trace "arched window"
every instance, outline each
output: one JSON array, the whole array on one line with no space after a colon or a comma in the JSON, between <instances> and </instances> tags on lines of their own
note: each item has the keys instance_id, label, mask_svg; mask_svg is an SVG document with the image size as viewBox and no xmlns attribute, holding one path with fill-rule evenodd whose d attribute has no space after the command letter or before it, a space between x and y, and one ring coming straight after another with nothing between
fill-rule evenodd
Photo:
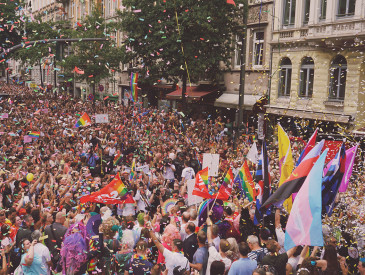
<instances>
[{"instance_id":1,"label":"arched window","mask_svg":"<svg viewBox=\"0 0 365 275\"><path fill-rule=\"evenodd\" d=\"M292 65L292 64L289 58L285 57L281 62L280 66L279 83L279 96L290 96L291 83Z\"/></svg>"},{"instance_id":2,"label":"arched window","mask_svg":"<svg viewBox=\"0 0 365 275\"><path fill-rule=\"evenodd\" d=\"M304 58L301 65L300 74L299 97L312 97L313 91L314 71L314 63L312 58L311 57L307 57L305 58Z\"/></svg>"},{"instance_id":3,"label":"arched window","mask_svg":"<svg viewBox=\"0 0 365 275\"><path fill-rule=\"evenodd\" d=\"M336 56L332 62L330 70L330 77L329 98L331 100L344 100L345 94L346 81L347 71L347 62L346 60L343 56L340 55Z\"/></svg>"}]
</instances>

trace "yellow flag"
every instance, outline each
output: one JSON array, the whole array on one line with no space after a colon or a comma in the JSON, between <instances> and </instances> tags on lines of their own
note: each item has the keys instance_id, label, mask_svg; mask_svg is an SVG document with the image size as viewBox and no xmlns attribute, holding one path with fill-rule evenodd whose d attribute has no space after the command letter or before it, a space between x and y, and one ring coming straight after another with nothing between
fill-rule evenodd
<instances>
[{"instance_id":1,"label":"yellow flag","mask_svg":"<svg viewBox=\"0 0 365 275\"><path fill-rule=\"evenodd\" d=\"M285 181L286 181L291 174L294 168L294 163L291 149L290 140L288 136L281 126L282 125L278 124L278 138L279 156L280 178L279 182L279 186ZM290 212L292 205L292 196L290 196L283 204L285 208L288 212Z\"/></svg>"}]
</instances>

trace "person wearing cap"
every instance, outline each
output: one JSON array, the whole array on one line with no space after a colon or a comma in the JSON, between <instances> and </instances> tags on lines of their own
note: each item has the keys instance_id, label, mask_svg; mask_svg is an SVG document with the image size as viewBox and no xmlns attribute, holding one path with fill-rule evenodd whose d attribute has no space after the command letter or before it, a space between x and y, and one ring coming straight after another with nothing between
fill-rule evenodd
<instances>
[{"instance_id":1,"label":"person wearing cap","mask_svg":"<svg viewBox=\"0 0 365 275\"><path fill-rule=\"evenodd\" d=\"M180 267L180 269L185 269L183 270L189 271L190 269L190 265L188 260L184 255L182 251L183 247L183 242L179 239L174 239L171 245L171 251L163 246L162 244L157 238L154 232L153 231L150 223L147 223L146 226L150 231L150 236L153 242L156 246L160 253L162 253L165 258L166 270L167 268L168 275L172 275L174 274L174 270L176 267Z\"/></svg>"}]
</instances>

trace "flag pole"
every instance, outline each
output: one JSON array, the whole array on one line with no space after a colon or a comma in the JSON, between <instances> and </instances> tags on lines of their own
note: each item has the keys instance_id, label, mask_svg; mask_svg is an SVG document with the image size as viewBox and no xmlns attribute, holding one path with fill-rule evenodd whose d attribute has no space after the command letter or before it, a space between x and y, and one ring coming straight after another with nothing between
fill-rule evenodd
<instances>
[{"instance_id":1,"label":"flag pole","mask_svg":"<svg viewBox=\"0 0 365 275\"><path fill-rule=\"evenodd\" d=\"M219 191L221 190L219 189L217 194L215 198L211 208L208 213L209 215L209 213L213 208L217 199L218 195L219 195ZM226 170L225 176L227 174L230 168L230 166L229 165L227 172ZM209 203L207 208L209 209ZM221 184L221 187L220 188L223 186Z\"/></svg>"}]
</instances>

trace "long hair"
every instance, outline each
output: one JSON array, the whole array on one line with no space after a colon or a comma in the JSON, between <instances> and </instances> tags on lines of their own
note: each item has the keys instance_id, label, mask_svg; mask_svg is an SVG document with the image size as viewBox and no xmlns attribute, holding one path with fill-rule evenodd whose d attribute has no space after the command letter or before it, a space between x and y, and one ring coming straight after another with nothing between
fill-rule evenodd
<instances>
[{"instance_id":1,"label":"long hair","mask_svg":"<svg viewBox=\"0 0 365 275\"><path fill-rule=\"evenodd\" d=\"M324 252L323 259L327 261L327 270L330 271L337 271L339 266L339 263L337 259L337 252L335 247L331 245L326 245L325 248Z\"/></svg>"}]
</instances>

